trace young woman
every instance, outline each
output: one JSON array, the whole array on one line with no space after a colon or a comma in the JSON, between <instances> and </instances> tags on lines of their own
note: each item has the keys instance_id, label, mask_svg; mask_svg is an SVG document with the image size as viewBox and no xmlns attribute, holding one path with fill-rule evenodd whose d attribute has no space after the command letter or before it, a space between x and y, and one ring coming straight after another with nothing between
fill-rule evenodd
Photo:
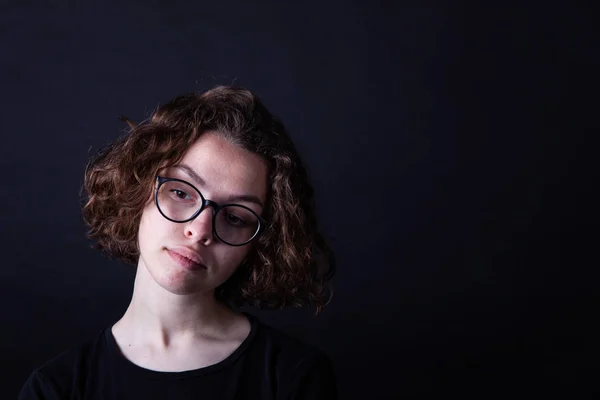
<instances>
[{"instance_id":1,"label":"young woman","mask_svg":"<svg viewBox=\"0 0 600 400\"><path fill-rule=\"evenodd\" d=\"M317 227L312 188L298 155L282 124L270 113L256 96L246 89L221 86L203 93L180 96L159 108L150 119L138 125L128 121L130 131L91 160L86 170L84 187L87 193L82 215L97 246L112 257L137 266L132 300L123 317L92 340L72 349L33 371L20 394L20 399L330 399L336 398L335 380L329 358L319 350L261 323L256 317L235 310L244 304L259 308L281 308L289 306L313 306L319 313L330 299L329 281L334 273L334 256Z\"/></svg>"}]
</instances>

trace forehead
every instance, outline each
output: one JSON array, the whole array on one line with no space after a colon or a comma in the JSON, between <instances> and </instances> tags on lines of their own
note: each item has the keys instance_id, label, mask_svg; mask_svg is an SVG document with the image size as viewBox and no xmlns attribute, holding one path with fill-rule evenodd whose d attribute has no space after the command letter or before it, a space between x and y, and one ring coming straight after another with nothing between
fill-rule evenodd
<instances>
[{"instance_id":1,"label":"forehead","mask_svg":"<svg viewBox=\"0 0 600 400\"><path fill-rule=\"evenodd\" d=\"M263 202L266 202L268 169L267 164L260 156L233 144L217 134L211 131L203 133L200 137L187 151L180 162L191 169L204 181L196 184L202 183L203 189L212 191L216 195L245 194L258 196Z\"/></svg>"}]
</instances>

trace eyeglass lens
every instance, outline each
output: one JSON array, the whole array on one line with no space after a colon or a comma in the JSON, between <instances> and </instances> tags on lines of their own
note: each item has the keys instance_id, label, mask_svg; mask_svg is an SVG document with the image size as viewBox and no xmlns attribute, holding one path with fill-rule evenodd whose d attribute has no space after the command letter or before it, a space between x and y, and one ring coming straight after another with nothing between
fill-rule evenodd
<instances>
[{"instance_id":1,"label":"eyeglass lens","mask_svg":"<svg viewBox=\"0 0 600 400\"><path fill-rule=\"evenodd\" d=\"M170 219L179 222L183 222L188 220L202 207L203 199L200 193L192 186L180 181L166 181L161 184L157 196L157 200L160 211ZM254 237L258 230L260 225L258 216L248 208L238 205L229 205L220 209L216 214L214 220L215 225L214 228L220 239L228 243L236 245L245 243Z\"/></svg>"}]
</instances>

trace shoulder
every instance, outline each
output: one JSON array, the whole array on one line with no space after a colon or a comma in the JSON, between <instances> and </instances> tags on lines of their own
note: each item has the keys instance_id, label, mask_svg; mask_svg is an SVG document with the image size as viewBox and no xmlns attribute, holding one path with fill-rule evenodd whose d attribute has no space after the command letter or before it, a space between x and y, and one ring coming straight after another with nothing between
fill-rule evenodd
<instances>
[{"instance_id":1,"label":"shoulder","mask_svg":"<svg viewBox=\"0 0 600 400\"><path fill-rule=\"evenodd\" d=\"M55 397L66 396L78 383L96 361L105 346L105 329L102 332L63 351L53 358L47 361L33 370L21 391L20 399L54 398ZM37 393L37 397L33 395Z\"/></svg>"},{"instance_id":2,"label":"shoulder","mask_svg":"<svg viewBox=\"0 0 600 400\"><path fill-rule=\"evenodd\" d=\"M70 374L75 371L85 369L96 360L97 357L105 352L106 348L106 328L90 338L79 343L62 352L39 367L37 370L45 376L54 376L67 373Z\"/></svg>"},{"instance_id":3,"label":"shoulder","mask_svg":"<svg viewBox=\"0 0 600 400\"><path fill-rule=\"evenodd\" d=\"M260 346L264 350L268 350L272 357L291 362L299 362L303 360L308 362L315 361L322 361L328 358L322 350L315 346L297 338L281 330L260 321L254 316L257 327L256 330L255 344Z\"/></svg>"},{"instance_id":4,"label":"shoulder","mask_svg":"<svg viewBox=\"0 0 600 400\"><path fill-rule=\"evenodd\" d=\"M257 361L265 366L267 370L272 370L275 374L275 379L278 383L279 391L283 398L295 398L302 399L306 398L317 399L325 398L336 399L336 380L331 360L327 354L315 346L294 337L280 330L266 324L257 321L256 335L253 339L254 355L253 365Z\"/></svg>"}]
</instances>

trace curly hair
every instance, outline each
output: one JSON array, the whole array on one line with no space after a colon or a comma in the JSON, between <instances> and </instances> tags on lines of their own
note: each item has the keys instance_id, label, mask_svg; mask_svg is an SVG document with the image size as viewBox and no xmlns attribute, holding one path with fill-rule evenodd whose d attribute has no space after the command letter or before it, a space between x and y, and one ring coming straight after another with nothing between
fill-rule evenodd
<instances>
[{"instance_id":1,"label":"curly hair","mask_svg":"<svg viewBox=\"0 0 600 400\"><path fill-rule=\"evenodd\" d=\"M329 303L332 293L330 281L335 271L335 256L318 228L313 189L309 181L307 172L283 124L270 113L258 97L247 89L229 86L218 86L203 93L193 93L180 96L161 106L144 122L137 125L124 117L130 128L113 143L104 148L90 160L86 168L84 184L86 195L83 206L83 220L89 226L88 237L95 241L94 247L101 249L111 258L136 265L140 256L137 238L142 211L153 194L156 172L180 161L189 147L206 131L212 131L234 144L261 156L269 166L269 194L263 217L267 220L267 227L255 243L254 248L233 275L216 290L216 298L232 306L246 305L263 309L310 306L315 307L317 315Z\"/></svg>"}]
</instances>

